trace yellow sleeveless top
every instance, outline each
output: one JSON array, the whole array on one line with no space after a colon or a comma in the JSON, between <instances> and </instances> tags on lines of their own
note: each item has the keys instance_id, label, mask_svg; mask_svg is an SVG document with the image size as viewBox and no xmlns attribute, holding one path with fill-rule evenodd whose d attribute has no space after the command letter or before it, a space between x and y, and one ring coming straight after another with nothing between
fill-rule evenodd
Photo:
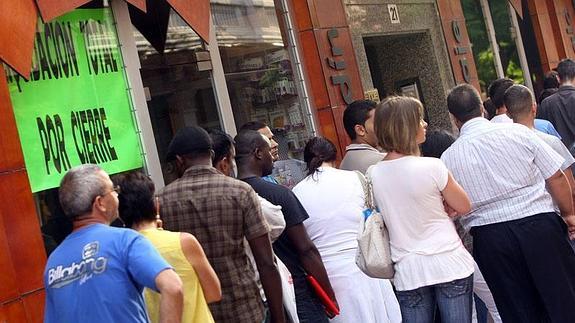
<instances>
[{"instance_id":1,"label":"yellow sleeveless top","mask_svg":"<svg viewBox=\"0 0 575 323\"><path fill-rule=\"evenodd\" d=\"M164 230L150 229L140 231L141 234L148 238L162 256L174 269L181 278L183 283L184 299L182 322L205 323L210 323L214 321L206 301L197 275L191 264L189 263L182 250L180 240L180 233ZM153 323L159 322L160 299L160 295L154 291L146 288L144 294L150 320Z\"/></svg>"}]
</instances>

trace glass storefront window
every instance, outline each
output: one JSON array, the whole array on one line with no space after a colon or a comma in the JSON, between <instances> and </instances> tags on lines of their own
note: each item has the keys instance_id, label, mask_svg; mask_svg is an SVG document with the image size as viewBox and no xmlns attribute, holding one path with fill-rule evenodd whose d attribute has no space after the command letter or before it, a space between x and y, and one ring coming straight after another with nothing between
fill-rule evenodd
<instances>
[{"instance_id":1,"label":"glass storefront window","mask_svg":"<svg viewBox=\"0 0 575 323\"><path fill-rule=\"evenodd\" d=\"M297 89L291 59L287 47L287 40L282 38L282 30L286 29L278 18L273 0L251 1L239 1L211 0L211 7L216 35L235 121L237 128L250 121L262 121L270 127L279 145L279 161L275 163L274 176L279 182L290 187L302 179L304 167L299 159L303 159L303 148L313 132L311 126L311 121Z\"/></svg>"},{"instance_id":2,"label":"glass storefront window","mask_svg":"<svg viewBox=\"0 0 575 323\"><path fill-rule=\"evenodd\" d=\"M481 87L483 93L487 93L487 88L492 81L498 78L494 61L494 54L490 43L480 0L461 0L466 21L466 25L471 43L473 44L473 52ZM515 42L515 35L512 27L508 9L508 0L489 0L488 2L492 20L499 49L499 53L504 75L519 83L523 83L524 79Z\"/></svg>"},{"instance_id":3,"label":"glass storefront window","mask_svg":"<svg viewBox=\"0 0 575 323\"><path fill-rule=\"evenodd\" d=\"M467 29L470 40L473 45L473 54L476 65L480 85L482 93L486 94L489 83L497 78L497 73L495 67L492 47L489 41L488 32L485 23L485 18L482 12L481 5L479 0L462 0L461 2L464 13Z\"/></svg>"},{"instance_id":4,"label":"glass storefront window","mask_svg":"<svg viewBox=\"0 0 575 323\"><path fill-rule=\"evenodd\" d=\"M141 65L141 75L148 102L148 107L165 183L169 183L177 178L174 165L165 161L168 145L174 134L181 128L187 126L198 126L208 129L221 129L219 116L213 88L211 66L209 54L200 38L174 10L170 9L170 15L165 48L163 53L159 53L142 34L134 28L136 43Z\"/></svg>"},{"instance_id":5,"label":"glass storefront window","mask_svg":"<svg viewBox=\"0 0 575 323\"><path fill-rule=\"evenodd\" d=\"M508 77L519 83L523 83L524 81L523 71L522 71L515 40L515 31L512 27L511 20L508 9L508 0L490 0L489 4L491 12L500 54L502 66L506 77Z\"/></svg>"}]
</instances>

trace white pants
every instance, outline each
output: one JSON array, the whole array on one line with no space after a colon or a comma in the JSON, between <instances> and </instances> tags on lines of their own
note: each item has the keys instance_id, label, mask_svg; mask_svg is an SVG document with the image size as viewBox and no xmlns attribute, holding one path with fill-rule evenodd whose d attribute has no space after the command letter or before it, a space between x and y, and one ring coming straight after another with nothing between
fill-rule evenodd
<instances>
[{"instance_id":1,"label":"white pants","mask_svg":"<svg viewBox=\"0 0 575 323\"><path fill-rule=\"evenodd\" d=\"M494 322L495 323L502 323L502 321L489 288L476 262L474 262L475 269L473 279L473 290L476 295L484 302Z\"/></svg>"}]
</instances>

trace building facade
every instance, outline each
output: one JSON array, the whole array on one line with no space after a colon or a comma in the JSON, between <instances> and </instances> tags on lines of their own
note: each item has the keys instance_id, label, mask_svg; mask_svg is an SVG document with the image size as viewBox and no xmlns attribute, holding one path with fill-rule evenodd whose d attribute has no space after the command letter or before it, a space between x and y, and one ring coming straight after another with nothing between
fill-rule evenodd
<instances>
[{"instance_id":1,"label":"building facade","mask_svg":"<svg viewBox=\"0 0 575 323\"><path fill-rule=\"evenodd\" d=\"M0 73L0 262L6 270L0 279L0 322L41 322L43 307L42 273L47 252L63 238L68 228L58 207L56 186L67 169L82 162L100 163L110 174L138 168L149 173L159 188L175 179L174 167L165 160L166 148L174 133L182 127L193 125L223 130L233 135L246 121L259 120L271 126L280 144L280 158L287 164L300 158L307 139L320 134L335 142L340 157L349 141L342 126L343 109L353 100L399 94L417 96L425 105L426 117L431 127L451 129L445 97L451 87L464 81L482 90L494 78L507 74L538 89L541 77L563 58L574 57L574 9L571 1L441 0L396 1L376 0L196 0L192 9L175 0L149 2L138 0L84 1L82 7L53 7L44 0L7 0L0 11L0 59L6 64ZM295 175L290 168L281 166L276 175L287 185L291 185ZM37 23L38 7L45 22Z\"/></svg>"}]
</instances>

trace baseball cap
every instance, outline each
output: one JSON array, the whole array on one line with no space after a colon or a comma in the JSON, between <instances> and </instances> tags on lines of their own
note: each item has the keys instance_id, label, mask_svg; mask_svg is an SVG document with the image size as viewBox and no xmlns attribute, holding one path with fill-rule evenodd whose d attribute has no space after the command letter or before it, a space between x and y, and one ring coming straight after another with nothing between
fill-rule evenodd
<instances>
[{"instance_id":1,"label":"baseball cap","mask_svg":"<svg viewBox=\"0 0 575 323\"><path fill-rule=\"evenodd\" d=\"M183 155L195 153L201 153L209 151L212 147L212 142L210 136L203 128L195 126L190 127L186 127L179 129L169 144L166 159L169 161L176 159L176 155Z\"/></svg>"}]
</instances>

